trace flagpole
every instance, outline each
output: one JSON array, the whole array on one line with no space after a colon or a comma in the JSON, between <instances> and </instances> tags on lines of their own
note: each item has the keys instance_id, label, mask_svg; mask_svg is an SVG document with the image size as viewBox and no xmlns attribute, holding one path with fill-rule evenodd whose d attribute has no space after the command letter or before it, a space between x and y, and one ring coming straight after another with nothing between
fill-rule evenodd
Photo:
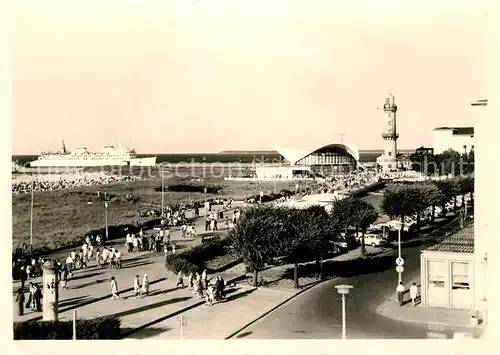
<instances>
[{"instance_id":1,"label":"flagpole","mask_svg":"<svg viewBox=\"0 0 500 355\"><path fill-rule=\"evenodd\" d=\"M33 174L30 176L32 177L31 186L31 199L30 218L30 252L34 251L33 250L33 217L34 197L34 183Z\"/></svg>"}]
</instances>

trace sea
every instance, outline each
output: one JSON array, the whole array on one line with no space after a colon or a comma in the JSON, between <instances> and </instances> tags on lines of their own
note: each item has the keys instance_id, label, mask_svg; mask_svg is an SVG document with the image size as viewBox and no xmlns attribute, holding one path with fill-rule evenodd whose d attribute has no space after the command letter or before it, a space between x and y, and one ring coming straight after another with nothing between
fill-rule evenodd
<instances>
[{"instance_id":1,"label":"sea","mask_svg":"<svg viewBox=\"0 0 500 355\"><path fill-rule=\"evenodd\" d=\"M187 153L165 154L157 154L153 153L147 154L137 154L138 158L157 155L157 163L169 163L173 164L178 163L224 163L229 163L238 162L243 163L264 162L268 163L281 161L281 156L276 152L223 152L221 153L209 153L205 154L201 153ZM360 162L364 163L371 162L375 162L377 157L379 157L383 152L383 150L360 150ZM39 155L13 155L11 160L16 161L21 165L24 165L31 161L36 160Z\"/></svg>"}]
</instances>

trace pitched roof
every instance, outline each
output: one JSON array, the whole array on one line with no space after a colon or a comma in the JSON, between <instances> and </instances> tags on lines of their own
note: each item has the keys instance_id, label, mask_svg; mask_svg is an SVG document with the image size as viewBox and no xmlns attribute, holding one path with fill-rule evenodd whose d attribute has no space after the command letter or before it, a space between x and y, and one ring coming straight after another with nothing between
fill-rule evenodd
<instances>
[{"instance_id":1,"label":"pitched roof","mask_svg":"<svg viewBox=\"0 0 500 355\"><path fill-rule=\"evenodd\" d=\"M453 131L453 135L473 135L474 133L474 127L438 127L433 130L435 131L442 131L449 130Z\"/></svg>"},{"instance_id":2,"label":"pitched roof","mask_svg":"<svg viewBox=\"0 0 500 355\"><path fill-rule=\"evenodd\" d=\"M426 251L446 252L461 253L474 253L474 225L472 224L457 232L447 237L440 242L424 250Z\"/></svg>"}]
</instances>

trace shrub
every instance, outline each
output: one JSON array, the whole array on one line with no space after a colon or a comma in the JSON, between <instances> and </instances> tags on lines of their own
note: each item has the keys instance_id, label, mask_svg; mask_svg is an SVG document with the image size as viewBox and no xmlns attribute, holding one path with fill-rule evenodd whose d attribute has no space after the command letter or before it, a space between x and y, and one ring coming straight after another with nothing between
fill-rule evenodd
<instances>
[{"instance_id":1,"label":"shrub","mask_svg":"<svg viewBox=\"0 0 500 355\"><path fill-rule=\"evenodd\" d=\"M212 194L216 194L223 188L220 186L212 185L206 186L202 185L182 184L175 184L173 185L165 186L163 191L181 192L204 193L204 189L206 188L207 189L207 193ZM157 192L161 192L161 187L158 187L154 189Z\"/></svg>"},{"instance_id":2,"label":"shrub","mask_svg":"<svg viewBox=\"0 0 500 355\"><path fill-rule=\"evenodd\" d=\"M224 238L225 239L216 240L208 242L208 243L196 246L183 253L177 254L171 254L167 256L165 263L166 268L172 272L177 273L181 270L186 274L193 272L200 272L206 268L205 263L206 262L218 256L224 255L229 252L230 243L230 239Z\"/></svg>"},{"instance_id":3,"label":"shrub","mask_svg":"<svg viewBox=\"0 0 500 355\"><path fill-rule=\"evenodd\" d=\"M182 270L183 273L186 274L198 272L203 268L203 265L193 264L184 258L182 254L171 254L166 256L165 265L167 269L175 273L177 273Z\"/></svg>"},{"instance_id":4,"label":"shrub","mask_svg":"<svg viewBox=\"0 0 500 355\"><path fill-rule=\"evenodd\" d=\"M53 339L64 340L68 340L72 339L72 321L60 321L56 322L52 321L29 321L25 322L14 322L14 340L48 340ZM77 339L120 339L120 329L121 321L119 317L113 316L106 316L93 319L85 319L77 320Z\"/></svg>"}]
</instances>

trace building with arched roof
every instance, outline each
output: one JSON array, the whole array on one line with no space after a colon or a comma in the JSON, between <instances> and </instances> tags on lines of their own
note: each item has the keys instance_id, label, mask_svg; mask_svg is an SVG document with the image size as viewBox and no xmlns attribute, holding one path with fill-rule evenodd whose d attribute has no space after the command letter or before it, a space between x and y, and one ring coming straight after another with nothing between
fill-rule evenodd
<instances>
[{"instance_id":1,"label":"building with arched roof","mask_svg":"<svg viewBox=\"0 0 500 355\"><path fill-rule=\"evenodd\" d=\"M348 173L356 169L359 165L359 153L358 149L350 145L340 142L331 142L324 145L317 146L310 149L298 149L286 148L279 146L274 147L278 153L282 156L283 160L279 165L264 165L256 167L256 174L259 179L290 179L302 177L309 177L311 173L316 175L339 174L343 174Z\"/></svg>"}]
</instances>

